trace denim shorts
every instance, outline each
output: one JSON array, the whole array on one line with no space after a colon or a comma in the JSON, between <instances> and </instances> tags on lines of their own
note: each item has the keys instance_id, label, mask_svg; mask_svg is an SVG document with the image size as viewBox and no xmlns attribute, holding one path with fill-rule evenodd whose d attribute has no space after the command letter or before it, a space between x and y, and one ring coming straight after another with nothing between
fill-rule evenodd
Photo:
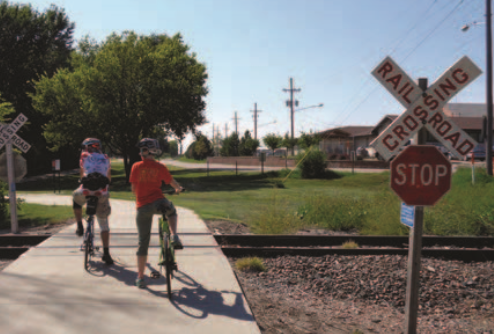
<instances>
[{"instance_id":1,"label":"denim shorts","mask_svg":"<svg viewBox=\"0 0 494 334\"><path fill-rule=\"evenodd\" d=\"M165 214L167 218L169 218L177 215L176 210L172 202L168 201L166 198L162 198L151 203L143 206L137 209L136 222L139 237L137 255L140 256L144 256L148 255L148 250L150 241L152 222L153 216L156 214Z\"/></svg>"}]
</instances>

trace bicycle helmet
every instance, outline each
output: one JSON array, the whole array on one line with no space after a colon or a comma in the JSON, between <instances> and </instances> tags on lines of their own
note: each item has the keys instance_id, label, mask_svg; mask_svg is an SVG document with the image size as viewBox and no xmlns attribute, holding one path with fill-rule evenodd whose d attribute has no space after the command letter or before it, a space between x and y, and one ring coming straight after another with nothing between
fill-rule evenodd
<instances>
[{"instance_id":1,"label":"bicycle helmet","mask_svg":"<svg viewBox=\"0 0 494 334\"><path fill-rule=\"evenodd\" d=\"M100 152L101 150L101 143L99 139L95 138L87 138L83 141L82 145L83 149L86 149L88 153L96 152Z\"/></svg>"},{"instance_id":2,"label":"bicycle helmet","mask_svg":"<svg viewBox=\"0 0 494 334\"><path fill-rule=\"evenodd\" d=\"M149 153L149 154L156 155L160 155L162 152L160 148L159 142L155 139L149 138L144 138L136 145L141 151L142 153L143 149L147 149Z\"/></svg>"}]
</instances>

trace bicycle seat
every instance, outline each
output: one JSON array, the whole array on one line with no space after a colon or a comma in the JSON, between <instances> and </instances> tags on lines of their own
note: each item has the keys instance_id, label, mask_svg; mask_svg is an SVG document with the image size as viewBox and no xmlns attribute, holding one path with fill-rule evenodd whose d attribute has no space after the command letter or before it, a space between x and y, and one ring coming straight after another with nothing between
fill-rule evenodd
<instances>
[{"instance_id":1,"label":"bicycle seat","mask_svg":"<svg viewBox=\"0 0 494 334\"><path fill-rule=\"evenodd\" d=\"M86 196L87 201L86 212L87 215L95 215L98 202L98 197L94 196Z\"/></svg>"}]
</instances>

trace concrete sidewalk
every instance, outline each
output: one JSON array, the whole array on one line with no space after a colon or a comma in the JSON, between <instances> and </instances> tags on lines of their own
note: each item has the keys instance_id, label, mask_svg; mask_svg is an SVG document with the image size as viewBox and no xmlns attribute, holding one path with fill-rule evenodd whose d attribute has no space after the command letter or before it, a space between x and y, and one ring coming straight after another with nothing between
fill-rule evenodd
<instances>
[{"instance_id":1,"label":"concrete sidewalk","mask_svg":"<svg viewBox=\"0 0 494 334\"><path fill-rule=\"evenodd\" d=\"M111 252L116 264L109 267L101 262L101 247L97 257L92 261L90 273L83 269L83 254L80 250L82 239L75 235L75 226L70 226L24 254L0 273L0 333L19 334L115 333L124 334L147 333L178 333L182 334L197 333L205 334L212 333L258 334L260 331L227 259L222 253L203 221L190 210L178 208L179 220L178 230L185 248L177 252L178 272L172 283L173 301L168 300L165 278L153 279L149 278L150 269L158 270L158 260L157 215L154 222L149 255L149 267L146 273L147 289L139 289L134 286L136 275L136 253L137 237L135 223L135 204L129 201L111 200L112 213L110 217L111 235ZM20 194L27 202L49 205L71 205L71 197L52 195L30 195ZM95 239L97 247L101 245L98 235Z\"/></svg>"}]
</instances>

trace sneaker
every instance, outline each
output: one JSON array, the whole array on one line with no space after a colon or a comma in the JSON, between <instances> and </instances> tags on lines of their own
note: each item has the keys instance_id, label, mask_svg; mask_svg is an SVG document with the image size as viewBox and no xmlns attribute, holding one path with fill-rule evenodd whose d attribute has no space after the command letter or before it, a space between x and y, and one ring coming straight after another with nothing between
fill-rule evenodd
<instances>
[{"instance_id":1,"label":"sneaker","mask_svg":"<svg viewBox=\"0 0 494 334\"><path fill-rule=\"evenodd\" d=\"M80 237L83 236L84 232L84 229L82 225L79 225L76 230L76 235Z\"/></svg>"},{"instance_id":2,"label":"sneaker","mask_svg":"<svg viewBox=\"0 0 494 334\"><path fill-rule=\"evenodd\" d=\"M102 261L106 263L108 265L113 265L114 263L114 262L110 254L104 254L102 257Z\"/></svg>"},{"instance_id":3,"label":"sneaker","mask_svg":"<svg viewBox=\"0 0 494 334\"><path fill-rule=\"evenodd\" d=\"M172 244L175 250L176 249L183 249L183 246L179 237L177 234L176 234L172 236Z\"/></svg>"},{"instance_id":4,"label":"sneaker","mask_svg":"<svg viewBox=\"0 0 494 334\"><path fill-rule=\"evenodd\" d=\"M143 278L138 278L137 280L136 278L135 284L137 287L141 289L146 288L146 283L145 283Z\"/></svg>"}]
</instances>

